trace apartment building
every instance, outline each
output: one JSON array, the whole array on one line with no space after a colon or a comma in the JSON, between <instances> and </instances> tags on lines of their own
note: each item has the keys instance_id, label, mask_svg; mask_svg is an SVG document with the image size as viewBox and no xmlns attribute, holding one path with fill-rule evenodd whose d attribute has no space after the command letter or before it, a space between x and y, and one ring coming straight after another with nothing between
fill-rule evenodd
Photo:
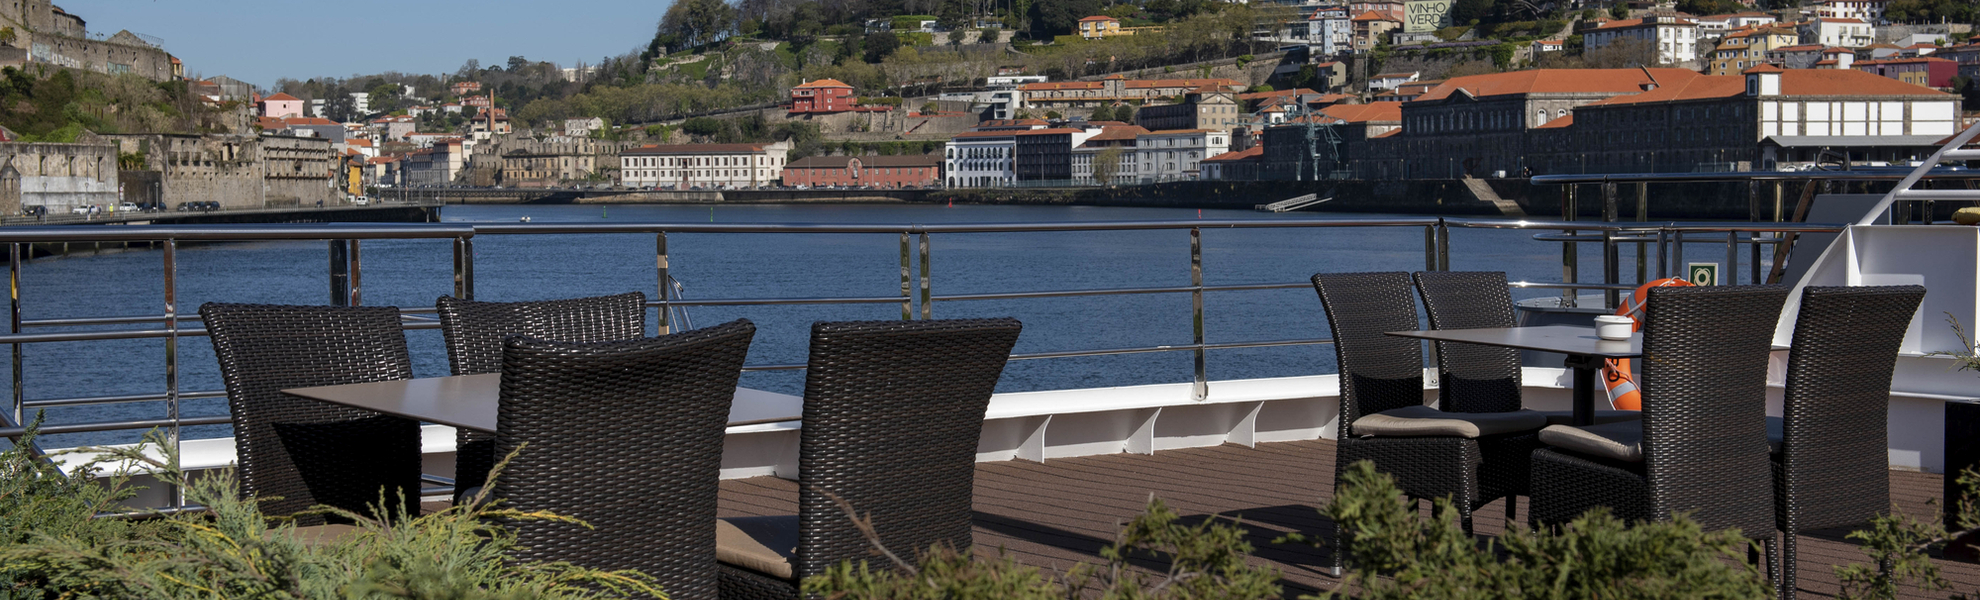
<instances>
[{"instance_id":1,"label":"apartment building","mask_svg":"<svg viewBox=\"0 0 1980 600\"><path fill-rule=\"evenodd\" d=\"M1746 68L1769 62L1770 52L1799 45L1799 34L1793 29L1760 27L1740 30L1723 35L1711 54L1711 61L1705 72L1714 75L1737 75Z\"/></svg>"},{"instance_id":2,"label":"apartment building","mask_svg":"<svg viewBox=\"0 0 1980 600\"><path fill-rule=\"evenodd\" d=\"M1122 125L1103 127L1099 133L1073 149L1071 153L1073 182L1077 185L1098 185L1103 183L1116 185L1131 184L1136 181L1136 140L1138 135L1148 133L1147 129L1138 126ZM1114 160L1114 175L1106 182L1097 181L1095 177L1096 161Z\"/></svg>"},{"instance_id":3,"label":"apartment building","mask_svg":"<svg viewBox=\"0 0 1980 600\"><path fill-rule=\"evenodd\" d=\"M1212 128L1228 129L1240 125L1246 118L1234 94L1229 89L1212 86L1205 86L1187 94L1183 103L1154 106L1144 106L1137 111L1135 118L1136 123L1151 130L1166 130Z\"/></svg>"},{"instance_id":4,"label":"apartment building","mask_svg":"<svg viewBox=\"0 0 1980 600\"><path fill-rule=\"evenodd\" d=\"M1694 64L1698 58L1699 27L1696 21L1681 17L1674 13L1662 12L1647 15L1641 18L1609 21L1584 33L1584 44L1588 49L1601 48L1622 40L1632 40L1648 43L1657 53L1659 64L1680 66Z\"/></svg>"},{"instance_id":5,"label":"apartment building","mask_svg":"<svg viewBox=\"0 0 1980 600\"><path fill-rule=\"evenodd\" d=\"M788 186L822 187L915 188L939 185L942 181L941 170L943 157L935 155L918 155L896 156L867 155L863 156L813 156L790 162L782 172L782 184Z\"/></svg>"},{"instance_id":6,"label":"apartment building","mask_svg":"<svg viewBox=\"0 0 1980 600\"><path fill-rule=\"evenodd\" d=\"M1025 84L1017 88L1024 95L1023 104L1044 107L1090 107L1134 100L1144 101L1161 98L1179 97L1207 86L1235 91L1242 90L1246 85L1231 79L1176 79L1130 80L1119 74L1114 74L1097 81L1047 82Z\"/></svg>"},{"instance_id":7,"label":"apartment building","mask_svg":"<svg viewBox=\"0 0 1980 600\"><path fill-rule=\"evenodd\" d=\"M1231 136L1229 131L1208 129L1156 131L1137 135L1135 147L1137 168L1133 175L1141 183L1200 179L1199 163L1204 159L1225 153L1229 150Z\"/></svg>"}]
</instances>

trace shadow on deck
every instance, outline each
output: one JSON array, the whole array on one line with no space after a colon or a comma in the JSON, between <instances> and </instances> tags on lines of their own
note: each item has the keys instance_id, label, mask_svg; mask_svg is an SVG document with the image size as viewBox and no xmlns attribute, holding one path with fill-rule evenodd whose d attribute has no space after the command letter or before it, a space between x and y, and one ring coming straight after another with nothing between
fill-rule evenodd
<instances>
[{"instance_id":1,"label":"shadow on deck","mask_svg":"<svg viewBox=\"0 0 1980 600\"><path fill-rule=\"evenodd\" d=\"M1050 570L1063 570L1078 561L1099 562L1098 550L1112 541L1118 526L1138 514L1152 494L1185 516L1221 515L1243 519L1257 559L1281 570L1289 598L1318 589L1334 589L1339 583L1324 573L1331 561L1327 551L1299 545L1273 545L1271 540L1290 530L1325 535L1332 524L1316 510L1331 491L1335 445L1329 440L1258 444L1254 449L1235 445L1163 451L1153 455L1119 454L1050 460L1045 463L1018 461L980 463L977 467L975 503L975 540L978 557L992 557L1001 548L1022 563ZM1842 540L1846 529L1804 533L1799 555L1799 586L1804 597L1831 597L1840 590L1831 566L1867 560L1857 547ZM720 514L725 517L796 513L797 483L769 477L722 481ZM1903 511L1916 515L1928 514L1927 500L1940 494L1940 475L1891 471L1893 502ZM1980 590L1980 565L1942 560L1938 562L1957 591ZM1475 524L1479 534L1498 534L1504 530L1502 502L1478 510ZM1948 594L1926 594L1907 589L1906 598L1945 598ZM1523 498L1518 519L1525 519Z\"/></svg>"}]
</instances>

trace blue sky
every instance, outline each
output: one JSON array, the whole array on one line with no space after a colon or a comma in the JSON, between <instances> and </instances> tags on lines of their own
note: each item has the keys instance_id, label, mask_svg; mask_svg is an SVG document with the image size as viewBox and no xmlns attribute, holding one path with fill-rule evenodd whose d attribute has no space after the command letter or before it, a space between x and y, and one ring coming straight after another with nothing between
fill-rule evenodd
<instances>
[{"instance_id":1,"label":"blue sky","mask_svg":"<svg viewBox=\"0 0 1980 600\"><path fill-rule=\"evenodd\" d=\"M394 71L413 73L451 73L472 57L486 66L504 64L512 54L569 66L644 47L670 0L399 0L344 0L329 2L217 0L56 0L56 5L82 17L91 33L112 34L123 28L164 39L166 49L185 62L187 75L226 75L266 87L282 76L301 79Z\"/></svg>"}]
</instances>

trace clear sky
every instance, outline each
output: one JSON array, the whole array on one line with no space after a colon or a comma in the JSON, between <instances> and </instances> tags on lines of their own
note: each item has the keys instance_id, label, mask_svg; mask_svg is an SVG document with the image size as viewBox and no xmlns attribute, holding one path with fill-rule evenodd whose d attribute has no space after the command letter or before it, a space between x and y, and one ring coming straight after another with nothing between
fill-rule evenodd
<instances>
[{"instance_id":1,"label":"clear sky","mask_svg":"<svg viewBox=\"0 0 1980 600\"><path fill-rule=\"evenodd\" d=\"M570 66L645 47L670 0L343 0L324 3L287 0L56 0L56 5L83 18L91 34L113 34L122 28L164 39L165 49L183 61L188 75L224 75L268 87L278 78L344 77L388 71L437 74L454 72L468 59L479 59L484 66L504 64L513 55Z\"/></svg>"}]
</instances>

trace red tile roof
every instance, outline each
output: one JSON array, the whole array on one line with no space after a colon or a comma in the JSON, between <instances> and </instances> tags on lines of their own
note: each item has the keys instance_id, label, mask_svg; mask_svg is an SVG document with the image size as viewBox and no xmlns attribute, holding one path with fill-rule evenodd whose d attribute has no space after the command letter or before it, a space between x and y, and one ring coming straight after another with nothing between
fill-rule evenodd
<instances>
[{"instance_id":1,"label":"red tile roof","mask_svg":"<svg viewBox=\"0 0 1980 600\"><path fill-rule=\"evenodd\" d=\"M1320 114L1349 123L1364 123L1374 121L1401 121L1402 102L1373 102L1365 104L1334 104L1321 110Z\"/></svg>"},{"instance_id":2,"label":"red tile roof","mask_svg":"<svg viewBox=\"0 0 1980 600\"><path fill-rule=\"evenodd\" d=\"M1118 19L1112 17L1100 15L1090 16L1080 19L1079 22L1106 21L1118 21Z\"/></svg>"},{"instance_id":3,"label":"red tile roof","mask_svg":"<svg viewBox=\"0 0 1980 600\"><path fill-rule=\"evenodd\" d=\"M279 92L277 93L263 98L263 101L299 101L301 99L284 93Z\"/></svg>"},{"instance_id":4,"label":"red tile roof","mask_svg":"<svg viewBox=\"0 0 1980 600\"><path fill-rule=\"evenodd\" d=\"M1088 139L1088 143L1096 141L1115 141L1135 139L1138 135L1148 133L1148 130L1139 126L1124 125L1104 127L1100 134Z\"/></svg>"},{"instance_id":5,"label":"red tile roof","mask_svg":"<svg viewBox=\"0 0 1980 600\"><path fill-rule=\"evenodd\" d=\"M1669 84L1700 76L1699 72L1678 68L1653 68L1647 69L1542 69L1457 77L1433 88L1415 100L1420 102L1444 99L1462 89L1476 97L1536 93L1634 93L1642 91L1643 86L1650 83Z\"/></svg>"},{"instance_id":6,"label":"red tile roof","mask_svg":"<svg viewBox=\"0 0 1980 600\"><path fill-rule=\"evenodd\" d=\"M1564 128L1572 125L1574 117L1573 113L1565 116L1556 118L1537 127L1534 129L1545 129Z\"/></svg>"},{"instance_id":7,"label":"red tile roof","mask_svg":"<svg viewBox=\"0 0 1980 600\"><path fill-rule=\"evenodd\" d=\"M1201 162L1231 162L1252 159L1262 159L1263 148L1261 144L1241 151L1228 152L1203 159Z\"/></svg>"},{"instance_id":8,"label":"red tile roof","mask_svg":"<svg viewBox=\"0 0 1980 600\"><path fill-rule=\"evenodd\" d=\"M1356 16L1351 19L1353 21L1380 21L1401 22L1400 20L1380 12L1370 10Z\"/></svg>"},{"instance_id":9,"label":"red tile roof","mask_svg":"<svg viewBox=\"0 0 1980 600\"><path fill-rule=\"evenodd\" d=\"M823 79L799 85L792 89L818 88L845 88L850 89L854 87L835 79Z\"/></svg>"}]
</instances>

